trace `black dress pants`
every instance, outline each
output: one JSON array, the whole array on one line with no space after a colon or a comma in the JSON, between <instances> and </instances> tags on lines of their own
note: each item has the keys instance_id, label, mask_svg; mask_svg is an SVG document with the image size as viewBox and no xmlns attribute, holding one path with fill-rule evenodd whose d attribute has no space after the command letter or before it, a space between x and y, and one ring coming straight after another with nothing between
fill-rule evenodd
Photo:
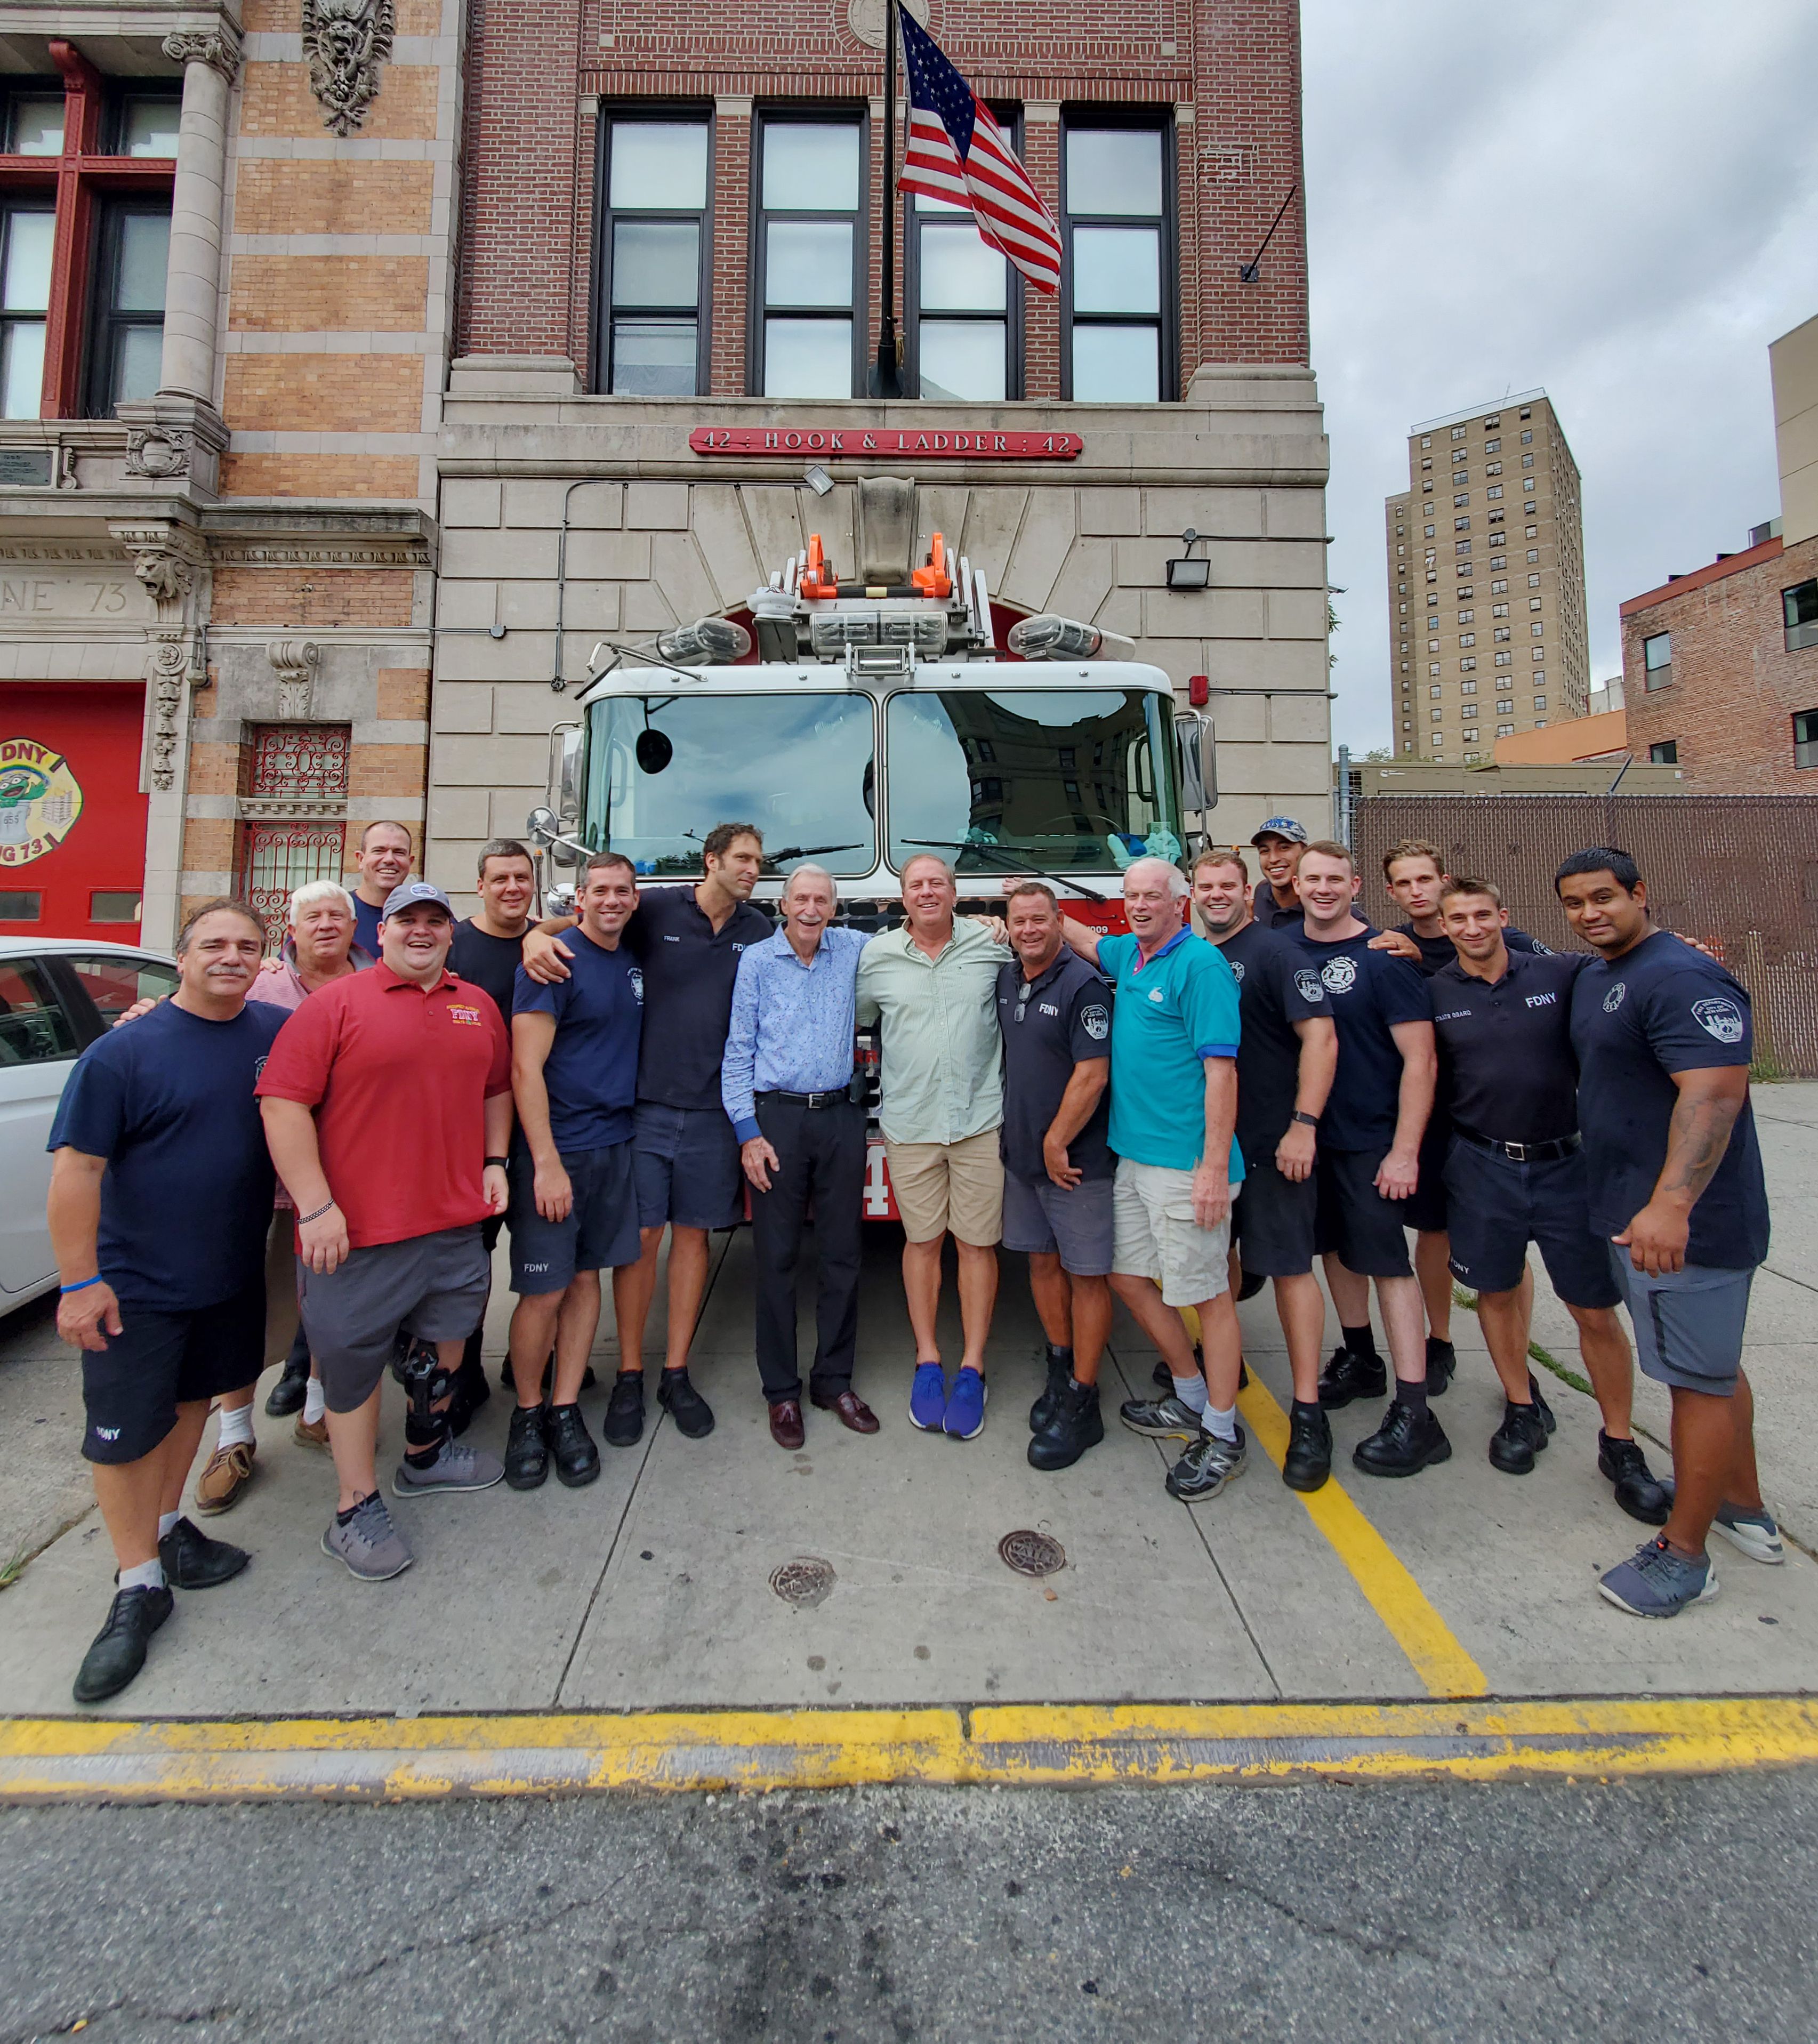
<instances>
[{"instance_id":1,"label":"black dress pants","mask_svg":"<svg viewBox=\"0 0 1818 2044\"><path fill-rule=\"evenodd\" d=\"M767 1193L752 1188L751 1197L756 1266L756 1353L765 1396L772 1404L802 1397L797 1350L797 1281L807 1210L812 1200L818 1262L816 1351L809 1381L813 1392L831 1398L850 1389L855 1353L863 1220L861 1207L866 1160L864 1109L844 1100L816 1109L774 1097L759 1097L755 1108L760 1130L780 1159Z\"/></svg>"}]
</instances>

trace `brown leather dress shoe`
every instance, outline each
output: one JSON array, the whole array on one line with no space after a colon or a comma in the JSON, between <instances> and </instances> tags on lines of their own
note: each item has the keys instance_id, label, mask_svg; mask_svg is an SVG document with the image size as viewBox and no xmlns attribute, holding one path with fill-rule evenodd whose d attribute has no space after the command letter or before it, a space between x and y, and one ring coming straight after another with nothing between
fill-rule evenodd
<instances>
[{"instance_id":1,"label":"brown leather dress shoe","mask_svg":"<svg viewBox=\"0 0 1818 2044\"><path fill-rule=\"evenodd\" d=\"M215 1449L196 1484L194 1495L197 1510L211 1516L226 1512L236 1504L254 1472L255 1450L253 1444L242 1443Z\"/></svg>"},{"instance_id":2,"label":"brown leather dress shoe","mask_svg":"<svg viewBox=\"0 0 1818 2044\"><path fill-rule=\"evenodd\" d=\"M801 1405L797 1400L786 1400L771 1404L770 1408L770 1430L773 1439L779 1447L791 1451L799 1450L803 1447L805 1436Z\"/></svg>"},{"instance_id":3,"label":"brown leather dress shoe","mask_svg":"<svg viewBox=\"0 0 1818 2044\"><path fill-rule=\"evenodd\" d=\"M811 1402L817 1408L834 1412L845 1427L857 1434L869 1435L878 1433L880 1424L873 1411L848 1388L832 1398L811 1392Z\"/></svg>"}]
</instances>

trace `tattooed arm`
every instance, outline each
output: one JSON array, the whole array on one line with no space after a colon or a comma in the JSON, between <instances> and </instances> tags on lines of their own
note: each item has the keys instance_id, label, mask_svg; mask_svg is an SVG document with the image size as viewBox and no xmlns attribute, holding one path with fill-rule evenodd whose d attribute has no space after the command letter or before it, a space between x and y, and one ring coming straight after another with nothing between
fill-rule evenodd
<instances>
[{"instance_id":1,"label":"tattooed arm","mask_svg":"<svg viewBox=\"0 0 1818 2044\"><path fill-rule=\"evenodd\" d=\"M1648 1204L1613 1240L1629 1248L1633 1266L1655 1276L1684 1267L1692 1209L1723 1160L1734 1124L1747 1097L1748 1068L1731 1066L1682 1070L1671 1074L1678 1093L1670 1124L1666 1158Z\"/></svg>"}]
</instances>

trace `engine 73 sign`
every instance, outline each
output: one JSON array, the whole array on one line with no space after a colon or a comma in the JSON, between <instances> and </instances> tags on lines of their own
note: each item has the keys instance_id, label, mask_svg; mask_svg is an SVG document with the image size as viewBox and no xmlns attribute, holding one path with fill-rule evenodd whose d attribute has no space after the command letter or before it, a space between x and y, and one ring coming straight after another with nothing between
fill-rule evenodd
<instances>
[{"instance_id":1,"label":"engine 73 sign","mask_svg":"<svg viewBox=\"0 0 1818 2044\"><path fill-rule=\"evenodd\" d=\"M52 747L26 737L0 740L0 869L21 866L55 850L66 838L83 811L84 793L63 756Z\"/></svg>"}]
</instances>

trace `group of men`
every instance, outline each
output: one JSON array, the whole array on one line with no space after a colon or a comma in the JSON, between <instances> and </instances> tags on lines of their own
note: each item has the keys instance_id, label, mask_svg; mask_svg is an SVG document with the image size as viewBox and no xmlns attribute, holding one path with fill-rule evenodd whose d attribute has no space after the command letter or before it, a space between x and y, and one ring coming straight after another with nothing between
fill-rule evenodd
<instances>
[{"instance_id":1,"label":"group of men","mask_svg":"<svg viewBox=\"0 0 1818 2044\"><path fill-rule=\"evenodd\" d=\"M183 1516L181 1493L213 1401L223 1419L197 1507L221 1512L252 1477L252 1388L265 1360L267 1218L294 1239L300 1331L267 1408L333 1456L339 1496L321 1544L362 1581L389 1580L413 1558L376 1477L380 1385L389 1368L408 1393L394 1498L595 1480L602 1458L579 1407L609 1270L620 1354L599 1427L609 1447L633 1445L644 1427L644 1336L667 1231L667 1313L659 1402L690 1439L715 1425L687 1367L715 1231L752 1220L757 1364L777 1444L805 1441L795 1297L811 1211L818 1285L807 1400L860 1435L881 1424L853 1387L867 1114L855 1032L878 1032L881 1131L901 1225L913 1426L967 1441L983 1430L999 1244L1025 1253L1047 1358L1027 1454L1037 1470L1066 1469L1104 1438L1097 1375L1117 1297L1159 1351L1155 1393L1121 1406L1128 1427L1185 1444L1167 1488L1190 1504L1216 1496L1247 1463L1235 1287L1273 1283L1294 1386L1283 1480L1310 1491L1329 1479L1332 1409L1388 1391L1368 1306L1375 1284L1395 1393L1353 1461L1369 1474L1409 1477L1452 1452L1430 1404L1451 1378L1451 1278L1471 1285L1507 1403L1489 1458L1511 1474L1531 1470L1555 1424L1527 1365L1531 1241L1574 1319L1604 1420L1598 1460L1624 1510L1662 1531L1601 1584L1624 1609L1663 1617L1716 1589L1704 1547L1712 1524L1758 1560L1782 1558L1755 1474L1741 1323L1767 1219L1747 1097L1748 997L1712 959L1649 923L1645 886L1624 853L1601 848L1566 862L1557 885L1568 921L1595 955L1556 955L1511 930L1492 884L1447 877L1433 847L1397 846L1385 875L1410 920L1389 932L1360 920L1351 855L1278 817L1257 834L1258 885L1236 849L1129 866L1118 935L1070 915L1045 880L1005 883L1003 918L959 916L955 870L931 852L903 869L901 924L874 935L840 924L834 881L812 863L788 874L774 924L751 901L765 863L760 832L733 822L707 834L698 885L645 889L622 854L593 855L570 915L534 923L535 867L515 840L484 848L473 918L411 872L410 833L372 825L352 893L325 881L298 890L278 961L252 910L226 900L195 910L179 936L178 993L90 1047L71 1078L51 1139L61 1332L84 1350L85 1446L120 1567L114 1605L75 1682L79 1701L110 1696L133 1679L178 1591L228 1581L248 1558ZM510 1232L509 1427L502 1459L459 1438L487 1396L479 1334L500 1229ZM1645 1371L1672 1386L1676 1488L1650 1472L1628 1422L1632 1364L1614 1307L1627 1297ZM937 1334L944 1243L955 1243L962 1350L951 1372ZM1343 1332L1325 1366L1318 1257Z\"/></svg>"}]
</instances>

